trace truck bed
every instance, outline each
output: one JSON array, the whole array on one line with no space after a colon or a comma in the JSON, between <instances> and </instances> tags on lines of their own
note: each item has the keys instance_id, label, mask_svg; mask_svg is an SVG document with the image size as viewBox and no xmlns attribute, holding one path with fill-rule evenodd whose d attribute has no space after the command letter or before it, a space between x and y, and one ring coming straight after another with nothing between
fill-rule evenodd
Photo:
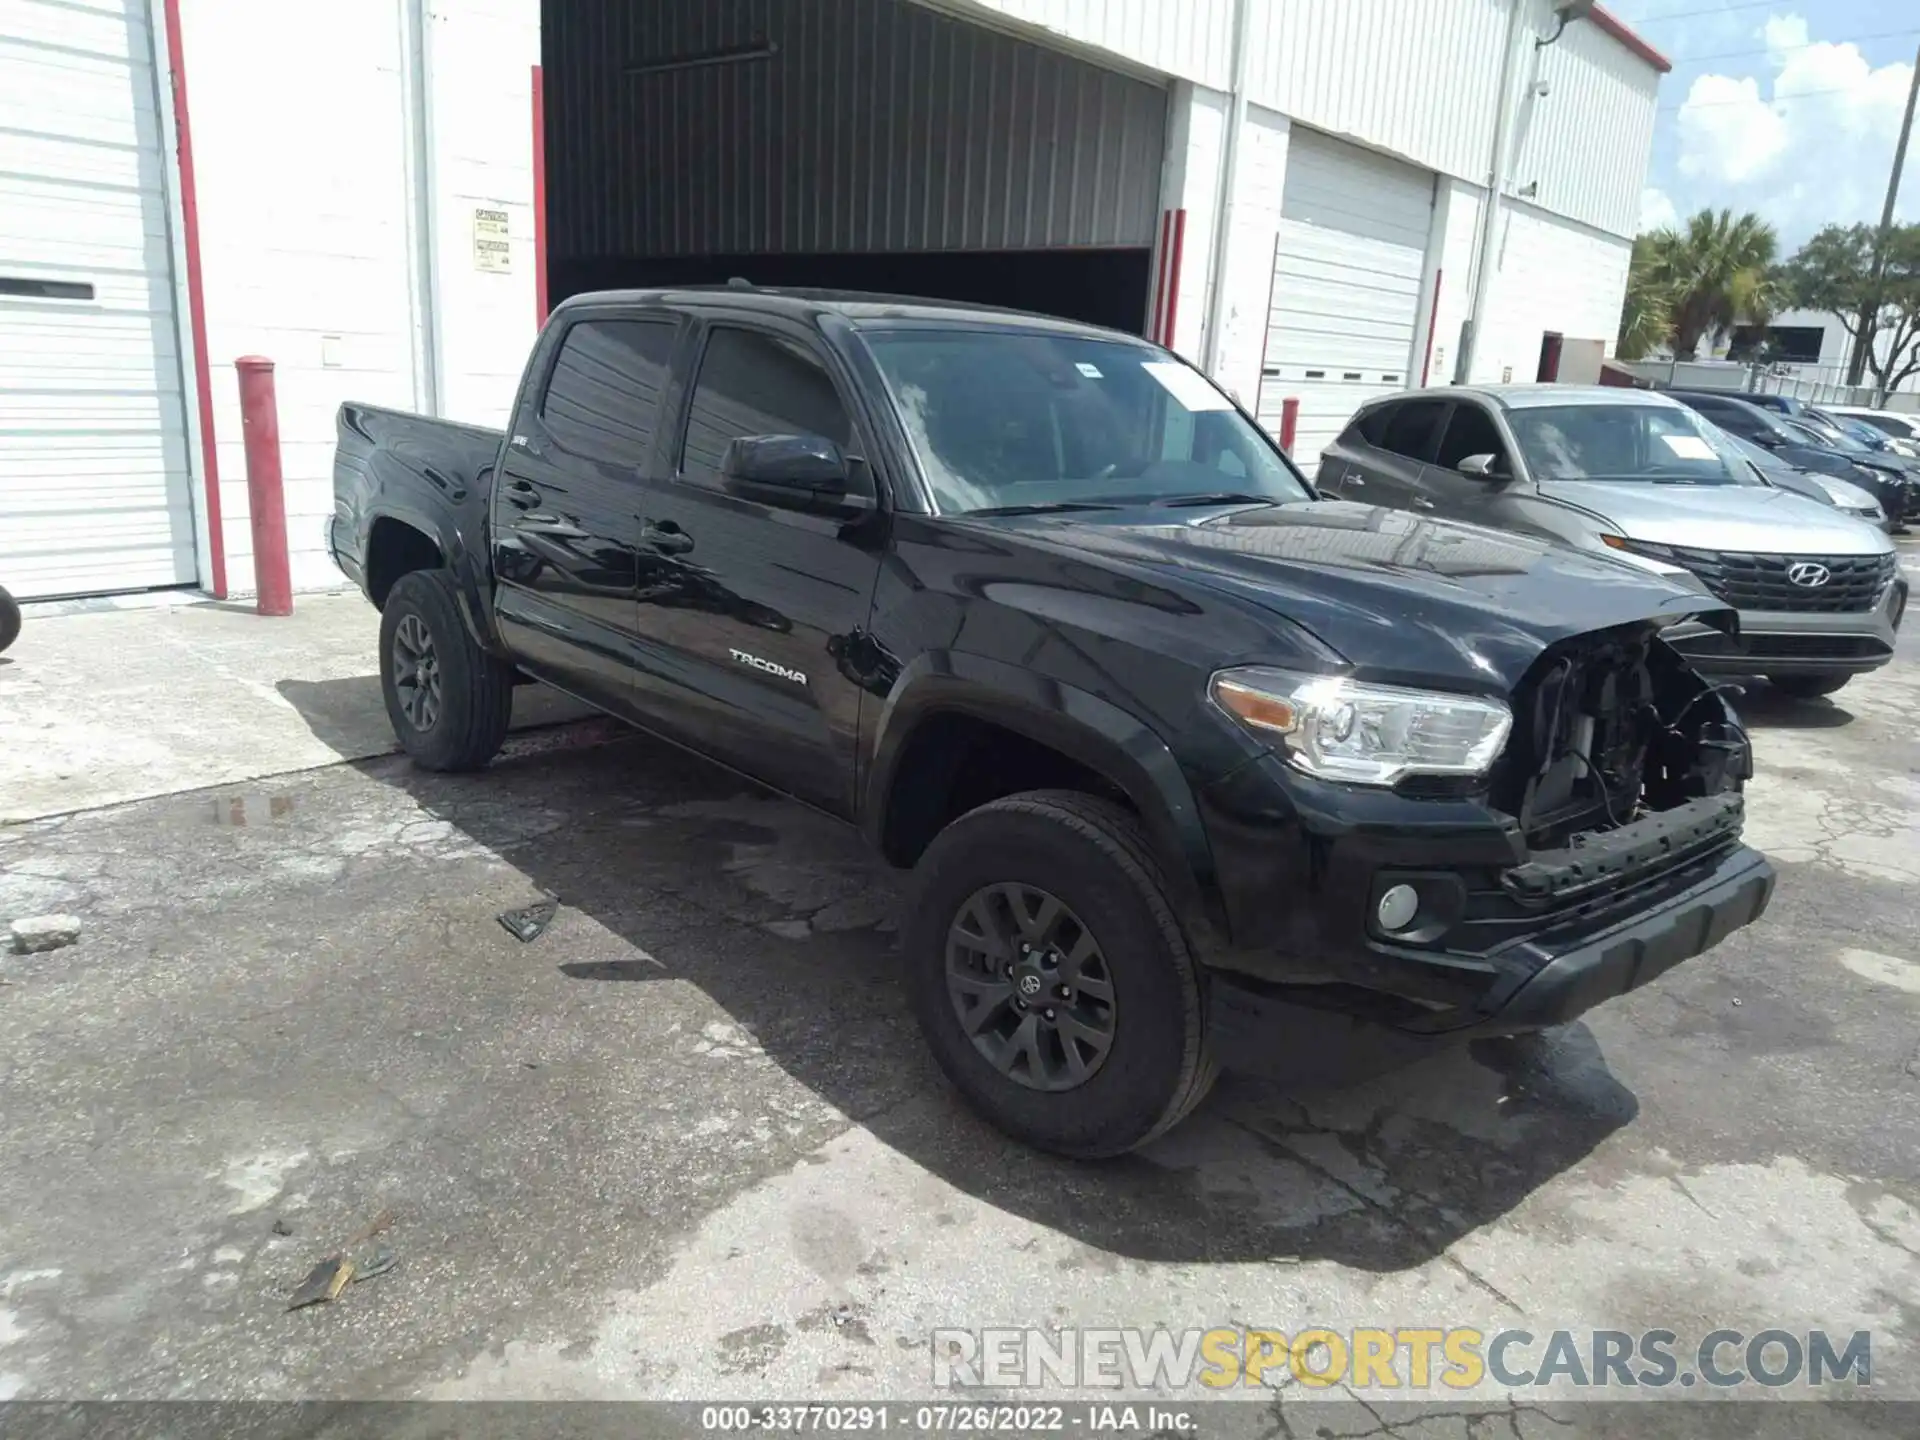
<instances>
[{"instance_id":1,"label":"truck bed","mask_svg":"<svg viewBox=\"0 0 1920 1440\"><path fill-rule=\"evenodd\" d=\"M328 548L342 569L365 589L365 554L371 528L382 516L400 520L433 537L449 560L466 547L482 543L492 476L506 432L357 402L347 402L338 410L334 476L335 510L328 523Z\"/></svg>"}]
</instances>

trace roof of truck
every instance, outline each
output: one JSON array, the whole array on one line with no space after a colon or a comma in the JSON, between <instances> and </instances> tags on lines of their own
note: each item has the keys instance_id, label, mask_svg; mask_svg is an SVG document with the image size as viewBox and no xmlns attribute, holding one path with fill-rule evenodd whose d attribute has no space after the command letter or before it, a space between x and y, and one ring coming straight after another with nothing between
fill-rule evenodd
<instances>
[{"instance_id":1,"label":"roof of truck","mask_svg":"<svg viewBox=\"0 0 1920 1440\"><path fill-rule=\"evenodd\" d=\"M831 289L764 287L740 284L585 292L569 298L561 308L592 304L658 304L704 306L721 304L804 319L834 313L856 325L880 325L904 321L1036 329L1145 343L1139 336L1061 317L959 301Z\"/></svg>"}]
</instances>

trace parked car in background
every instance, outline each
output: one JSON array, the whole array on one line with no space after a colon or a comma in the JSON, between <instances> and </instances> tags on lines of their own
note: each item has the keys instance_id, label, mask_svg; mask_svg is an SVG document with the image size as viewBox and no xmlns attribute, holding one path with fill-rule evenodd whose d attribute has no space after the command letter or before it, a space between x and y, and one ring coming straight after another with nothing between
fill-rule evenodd
<instances>
[{"instance_id":1,"label":"parked car in background","mask_svg":"<svg viewBox=\"0 0 1920 1440\"><path fill-rule=\"evenodd\" d=\"M1881 431L1899 447L1909 447L1902 452L1920 458L1920 414L1906 414L1860 407L1828 406L1833 414L1855 418Z\"/></svg>"},{"instance_id":2,"label":"parked car in background","mask_svg":"<svg viewBox=\"0 0 1920 1440\"><path fill-rule=\"evenodd\" d=\"M1446 387L1405 393L1366 405L1323 454L1317 479L1322 492L1554 539L1590 551L1613 552L1667 575L1683 574L1741 612L1737 638L1690 622L1671 628L1665 637L1705 674L1762 675L1782 691L1803 696L1831 694L1858 673L1888 664L1909 592L1890 539L1876 527L1784 490L1754 484L1737 453L1721 446L1693 410L1659 393L1599 387Z\"/></svg>"},{"instance_id":3,"label":"parked car in background","mask_svg":"<svg viewBox=\"0 0 1920 1440\"><path fill-rule=\"evenodd\" d=\"M1890 435L1856 416L1827 411L1818 412L1830 419L1845 434L1875 452L1899 457L1910 465L1920 460L1920 447L1909 441L1902 440Z\"/></svg>"},{"instance_id":4,"label":"parked car in background","mask_svg":"<svg viewBox=\"0 0 1920 1440\"><path fill-rule=\"evenodd\" d=\"M1754 404L1754 399L1786 399L1685 389L1658 392L1682 403L1723 430L1771 451L1796 468L1844 479L1875 495L1895 532L1902 532L1910 518L1920 518L1920 489L1896 462L1880 460L1859 444L1845 450L1781 411Z\"/></svg>"},{"instance_id":5,"label":"parked car in background","mask_svg":"<svg viewBox=\"0 0 1920 1440\"><path fill-rule=\"evenodd\" d=\"M1878 500L1869 492L1845 480L1792 465L1777 453L1721 429L1702 417L1702 422L1710 434L1730 447L1757 472L1764 483L1807 497L1890 532L1891 526Z\"/></svg>"}]
</instances>

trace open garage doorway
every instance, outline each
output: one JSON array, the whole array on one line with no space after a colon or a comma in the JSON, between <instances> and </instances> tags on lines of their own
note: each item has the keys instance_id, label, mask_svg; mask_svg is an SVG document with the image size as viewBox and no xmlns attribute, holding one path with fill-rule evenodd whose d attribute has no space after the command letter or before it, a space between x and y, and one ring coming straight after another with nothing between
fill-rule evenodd
<instances>
[{"instance_id":1,"label":"open garage doorway","mask_svg":"<svg viewBox=\"0 0 1920 1440\"><path fill-rule=\"evenodd\" d=\"M907 0L545 0L543 15L548 292L553 303L581 290L747 280L760 285L853 289L986 303L1058 314L1140 334L1147 326L1168 98L1159 85Z\"/></svg>"}]
</instances>

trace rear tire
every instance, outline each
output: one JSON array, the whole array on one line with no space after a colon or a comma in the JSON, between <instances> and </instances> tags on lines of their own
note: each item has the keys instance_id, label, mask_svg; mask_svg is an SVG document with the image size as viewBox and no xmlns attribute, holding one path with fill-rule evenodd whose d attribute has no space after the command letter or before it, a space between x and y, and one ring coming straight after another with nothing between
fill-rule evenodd
<instances>
[{"instance_id":1,"label":"rear tire","mask_svg":"<svg viewBox=\"0 0 1920 1440\"><path fill-rule=\"evenodd\" d=\"M461 615L454 578L446 570L421 570L403 575L392 587L383 611L380 638L382 691L390 721L405 753L421 768L434 771L462 771L483 768L499 750L511 721L513 668L478 647Z\"/></svg>"},{"instance_id":2,"label":"rear tire","mask_svg":"<svg viewBox=\"0 0 1920 1440\"><path fill-rule=\"evenodd\" d=\"M1207 1051L1204 984L1167 896L1167 887L1137 818L1113 803L1076 792L1034 791L999 799L963 815L936 836L916 867L903 938L911 1000L936 1061L969 1104L1003 1132L1040 1149L1078 1158L1113 1156L1143 1145L1176 1124L1206 1095L1218 1073ZM990 954L1020 961L1019 946L1038 933L1006 909L1016 926L983 950L956 937L984 932L979 905L997 905L1003 892L1046 897L1059 905L1061 949L1092 957L1084 989L1076 992L1077 968L1048 971L1046 988L1023 992L1024 968L1000 985ZM1057 1010L1088 1018L1107 1040L1097 1053L1073 1040L1082 1060L1077 1070L1062 1059L1069 1041L1055 1038L1044 1066L1038 1044L1008 1067L989 1058L1003 1031L1038 1022L1057 993L1072 997ZM999 1006L988 1024L963 1020L963 1002L979 1017ZM1082 1026L1055 1031L1050 1021L1046 1031L1056 1036L1092 1034ZM957 1000L997 986L997 998ZM1042 913L1043 900L1025 918Z\"/></svg>"},{"instance_id":3,"label":"rear tire","mask_svg":"<svg viewBox=\"0 0 1920 1440\"><path fill-rule=\"evenodd\" d=\"M5 652L19 636L22 624L22 615L18 604L5 589L0 588L0 652Z\"/></svg>"},{"instance_id":4,"label":"rear tire","mask_svg":"<svg viewBox=\"0 0 1920 1440\"><path fill-rule=\"evenodd\" d=\"M1847 675L1789 674L1779 674L1766 676L1772 687L1784 694L1796 698L1809 699L1832 695L1849 683L1852 677Z\"/></svg>"}]
</instances>

